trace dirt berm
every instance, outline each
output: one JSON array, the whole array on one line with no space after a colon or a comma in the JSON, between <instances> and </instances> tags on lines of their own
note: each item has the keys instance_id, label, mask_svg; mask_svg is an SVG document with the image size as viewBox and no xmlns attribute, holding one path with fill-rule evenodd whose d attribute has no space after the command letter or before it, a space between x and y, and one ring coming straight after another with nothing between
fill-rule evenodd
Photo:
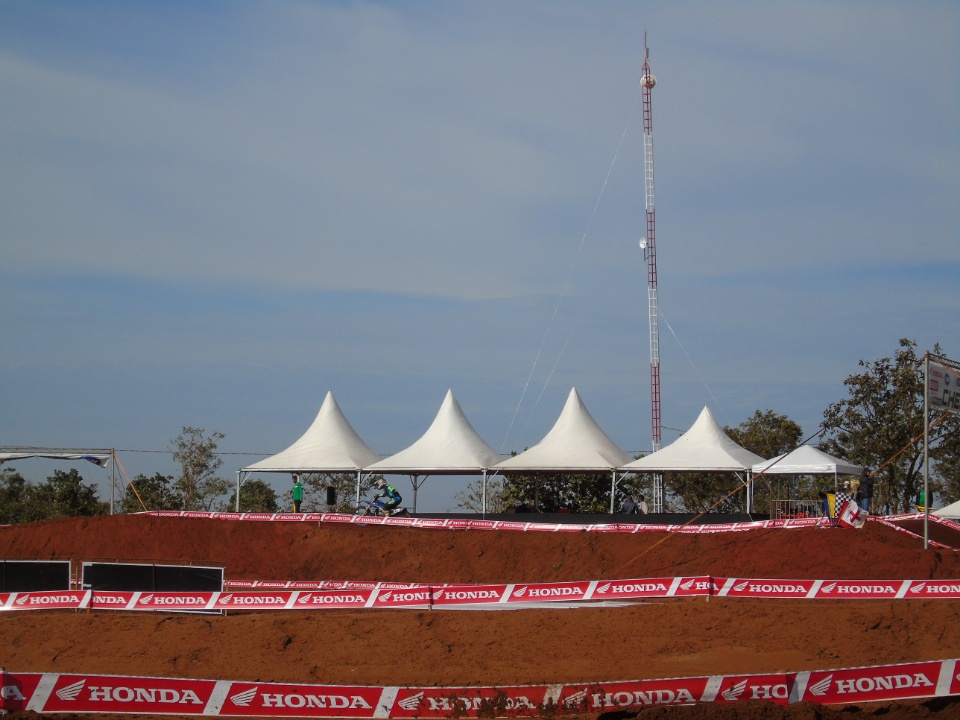
<instances>
[{"instance_id":1,"label":"dirt berm","mask_svg":"<svg viewBox=\"0 0 960 720\"><path fill-rule=\"evenodd\" d=\"M416 686L497 685L601 681L813 670L960 657L960 600L752 600L715 597L659 600L622 607L496 611L343 610L233 613L223 616L160 615L123 612L0 612L0 662L8 671L119 674L282 682ZM535 582L701 575L777 579L960 579L960 555L952 549L923 549L922 540L873 521L860 530L785 529L703 534L486 531L128 516L66 519L0 528L0 558L174 562L224 566L228 580L380 580L410 582ZM850 706L744 704L645 708L637 713L616 713L615 718L696 720L702 718L960 718L958 699Z\"/></svg>"}]
</instances>

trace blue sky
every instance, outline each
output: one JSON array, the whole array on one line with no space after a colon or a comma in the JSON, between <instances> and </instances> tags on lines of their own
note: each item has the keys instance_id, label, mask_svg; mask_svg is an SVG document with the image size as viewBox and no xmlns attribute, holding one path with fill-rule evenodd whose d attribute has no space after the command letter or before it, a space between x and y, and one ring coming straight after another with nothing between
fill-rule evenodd
<instances>
[{"instance_id":1,"label":"blue sky","mask_svg":"<svg viewBox=\"0 0 960 720\"><path fill-rule=\"evenodd\" d=\"M960 6L953 2L402 2L65 2L10 0L0 4L0 445L115 447L129 474L175 471L166 450L184 425L225 433L223 475L290 445L308 427L329 389L363 440L384 456L402 450L425 432L450 388L481 437L504 454L533 445L552 427L572 386L613 441L629 452L648 451L651 443L646 268L637 240L644 234L643 151L639 82L646 31L657 85L653 92L663 426L686 430L706 404L722 424L737 425L758 409L787 414L811 434L860 361L892 356L902 336L960 359ZM421 511L445 511L463 481L432 477L418 496ZM15 467L40 480L64 465L36 460Z\"/></svg>"}]
</instances>

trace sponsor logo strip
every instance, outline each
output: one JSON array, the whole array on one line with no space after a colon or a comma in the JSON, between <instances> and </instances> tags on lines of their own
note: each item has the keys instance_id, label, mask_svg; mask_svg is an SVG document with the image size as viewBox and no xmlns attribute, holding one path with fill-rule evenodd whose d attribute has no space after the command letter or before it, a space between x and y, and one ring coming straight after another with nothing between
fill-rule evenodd
<instances>
[{"instance_id":1,"label":"sponsor logo strip","mask_svg":"<svg viewBox=\"0 0 960 720\"><path fill-rule=\"evenodd\" d=\"M0 708L3 712L169 714L183 716L360 718L415 718L553 716L564 713L600 713L633 710L652 705L690 705L706 702L726 704L760 700L784 705L800 702L827 704L858 703L939 697L960 694L956 659L882 666L785 673L526 686L419 688L314 685L239 681L71 674L1 673Z\"/></svg>"},{"instance_id":2,"label":"sponsor logo strip","mask_svg":"<svg viewBox=\"0 0 960 720\"><path fill-rule=\"evenodd\" d=\"M238 589L222 592L44 591L0 594L0 612L13 611L70 609L125 610L164 612L203 612L328 609L368 607L379 608L440 608L468 605L524 604L550 602L582 603L651 598L716 596L728 598L893 599L960 599L960 580L881 580L873 581L724 578L704 576L544 583L504 584L437 584L354 582L246 581Z\"/></svg>"}]
</instances>

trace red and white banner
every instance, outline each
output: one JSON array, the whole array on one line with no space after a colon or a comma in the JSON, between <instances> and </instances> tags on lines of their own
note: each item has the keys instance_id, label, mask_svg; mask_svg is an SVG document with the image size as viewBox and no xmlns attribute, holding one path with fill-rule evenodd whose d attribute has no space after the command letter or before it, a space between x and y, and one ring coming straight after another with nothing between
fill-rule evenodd
<instances>
[{"instance_id":1,"label":"red and white banner","mask_svg":"<svg viewBox=\"0 0 960 720\"><path fill-rule=\"evenodd\" d=\"M722 578L707 576L692 576L545 583L491 584L447 584L439 585L392 583L301 581L285 583L245 581L249 588L210 592L53 591L0 594L0 612L61 609L82 609L166 612L217 612L361 608L434 609L468 606L478 609L496 609L508 606L539 606L550 603L569 605L662 598L711 596L731 598L882 599L960 599L960 580L813 580ZM271 589L271 585L295 586L308 589Z\"/></svg>"},{"instance_id":2,"label":"red and white banner","mask_svg":"<svg viewBox=\"0 0 960 720\"><path fill-rule=\"evenodd\" d=\"M747 531L757 529L785 529L819 527L835 527L829 518L794 518L736 523L695 525L627 524L621 523L593 524L542 523L475 519L401 518L386 518L337 513L231 513L184 511L150 511L142 514L163 517L175 517L261 521L345 523L350 524L371 524L455 530L461 529L484 530L509 530L525 532L572 532L629 533L670 532L688 534L706 534ZM845 519L840 527L862 527L861 519L879 522L912 535L918 535L894 524L900 520L922 518L923 514L911 514L892 516L868 516L863 512L860 517ZM960 522L930 514L929 520L960 531ZM928 541L934 546L946 547L934 541Z\"/></svg>"},{"instance_id":3,"label":"red and white banner","mask_svg":"<svg viewBox=\"0 0 960 720\"><path fill-rule=\"evenodd\" d=\"M320 685L75 674L0 672L0 712L131 714L228 717L415 718L550 716L568 713L599 713L637 709L652 705L690 705L709 702L728 704L759 700L785 705L801 702L827 704L864 703L960 695L957 659L804 672L519 686L417 688Z\"/></svg>"}]
</instances>

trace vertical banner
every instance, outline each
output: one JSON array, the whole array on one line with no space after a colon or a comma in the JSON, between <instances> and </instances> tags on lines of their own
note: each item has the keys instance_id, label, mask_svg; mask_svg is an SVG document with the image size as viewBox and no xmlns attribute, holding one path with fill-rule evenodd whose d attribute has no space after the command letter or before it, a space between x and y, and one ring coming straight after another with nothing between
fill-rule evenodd
<instances>
[{"instance_id":1,"label":"vertical banner","mask_svg":"<svg viewBox=\"0 0 960 720\"><path fill-rule=\"evenodd\" d=\"M926 382L927 400L929 409L941 412L960 412L960 364L935 356L930 355Z\"/></svg>"}]
</instances>

